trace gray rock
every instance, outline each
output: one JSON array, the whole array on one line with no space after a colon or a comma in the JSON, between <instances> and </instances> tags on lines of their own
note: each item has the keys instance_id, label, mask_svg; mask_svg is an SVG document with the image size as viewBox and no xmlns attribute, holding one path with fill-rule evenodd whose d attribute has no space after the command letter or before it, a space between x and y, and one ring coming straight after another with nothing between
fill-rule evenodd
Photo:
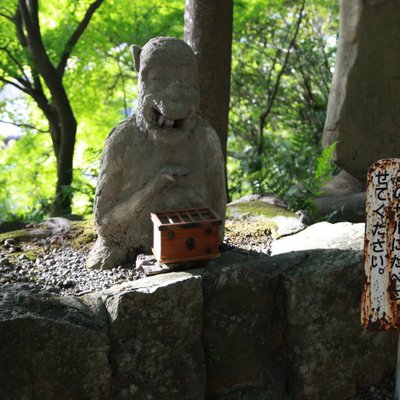
<instances>
[{"instance_id":1,"label":"gray rock","mask_svg":"<svg viewBox=\"0 0 400 400\"><path fill-rule=\"evenodd\" d=\"M335 196L322 196L315 199L316 208L320 214L331 221L346 221L355 223L360 222L365 222L365 208L366 196L365 192L360 192L358 193L352 193Z\"/></svg>"},{"instance_id":2,"label":"gray rock","mask_svg":"<svg viewBox=\"0 0 400 400\"><path fill-rule=\"evenodd\" d=\"M337 140L335 159L338 165L363 182L366 178L368 167L379 158L399 157L400 139L398 128L400 121L400 79L398 66L400 62L400 5L399 1L353 0L341 0L340 31L335 70L329 101L323 140L324 147Z\"/></svg>"},{"instance_id":3,"label":"gray rock","mask_svg":"<svg viewBox=\"0 0 400 400\"><path fill-rule=\"evenodd\" d=\"M9 259L6 255L5 257L1 257L0 260L0 265L5 266L9 265L10 263Z\"/></svg>"},{"instance_id":4,"label":"gray rock","mask_svg":"<svg viewBox=\"0 0 400 400\"><path fill-rule=\"evenodd\" d=\"M61 236L66 234L70 231L72 226L71 221L65 218L61 217L54 217L42 222L28 227L32 228L27 231L28 236L39 238L44 238L57 236Z\"/></svg>"},{"instance_id":5,"label":"gray rock","mask_svg":"<svg viewBox=\"0 0 400 400\"><path fill-rule=\"evenodd\" d=\"M331 197L347 195L361 192L365 190L365 183L361 182L347 172L342 169L338 174L334 176L321 188L322 196L327 197Z\"/></svg>"},{"instance_id":6,"label":"gray rock","mask_svg":"<svg viewBox=\"0 0 400 400\"><path fill-rule=\"evenodd\" d=\"M218 135L197 114L199 103L198 77L196 57L190 47L181 40L162 37L150 40L143 48L133 47L136 68L139 76L137 113L114 128L105 143L96 193L94 209L96 229L99 236L87 260L87 268L111 268L127 260L133 260L138 252L151 252L153 229L149 213L176 209L210 207L224 220L226 201L223 157ZM222 243L223 230L221 227L220 238Z\"/></svg>"},{"instance_id":7,"label":"gray rock","mask_svg":"<svg viewBox=\"0 0 400 400\"><path fill-rule=\"evenodd\" d=\"M276 195L272 193L267 193L263 194L252 194L244 196L234 201L230 202L230 206L233 206L237 204L246 203L256 201L260 201L278 207L283 208L288 210L289 206L280 198Z\"/></svg>"},{"instance_id":8,"label":"gray rock","mask_svg":"<svg viewBox=\"0 0 400 400\"><path fill-rule=\"evenodd\" d=\"M286 375L285 365L284 334L280 328L281 316L279 315L280 303L278 290L279 284L278 280L269 276L268 270L262 262L252 263L248 260L234 265L225 262L223 257L222 261L212 262L209 268L199 272L203 278L204 296L203 342L207 365L207 389L215 398L228 399L263 399L268 392L268 399L279 399L284 396ZM254 391L254 387L266 387L263 398L250 396L247 392L260 395L262 391Z\"/></svg>"},{"instance_id":9,"label":"gray rock","mask_svg":"<svg viewBox=\"0 0 400 400\"><path fill-rule=\"evenodd\" d=\"M320 222L309 227L303 231L292 236L281 238L272 243L271 248L271 255L275 255L285 253L304 250L331 249L350 250L361 250L363 246L365 225L363 223L355 224L344 222L333 224L326 222Z\"/></svg>"},{"instance_id":10,"label":"gray rock","mask_svg":"<svg viewBox=\"0 0 400 400\"><path fill-rule=\"evenodd\" d=\"M333 221L365 222L365 183L363 183L345 171L342 170L323 186L321 190L321 195L315 198L315 204L318 214L332 222Z\"/></svg>"},{"instance_id":11,"label":"gray rock","mask_svg":"<svg viewBox=\"0 0 400 400\"><path fill-rule=\"evenodd\" d=\"M113 339L113 361L116 370L113 400L131 399L188 399L199 400L205 397L205 370L203 349L201 341L202 309L203 308L201 278L185 273L170 273L111 288L103 297L105 304L110 316L110 334Z\"/></svg>"},{"instance_id":12,"label":"gray rock","mask_svg":"<svg viewBox=\"0 0 400 400\"><path fill-rule=\"evenodd\" d=\"M35 294L20 285L9 285L1 290L0 299L0 364L1 398L5 400L28 399L54 400L59 399L73 400L80 399L100 400L109 398L109 393L111 372L108 360L110 345L107 337L104 310L102 315L98 303L88 300L91 305L86 304L83 300L52 295Z\"/></svg>"},{"instance_id":13,"label":"gray rock","mask_svg":"<svg viewBox=\"0 0 400 400\"><path fill-rule=\"evenodd\" d=\"M314 225L295 235L277 240L285 244L275 249L276 256L244 260L235 264L224 260L214 261L206 269L197 271L203 278L204 294L204 311L203 334L207 366L207 390L215 399L285 399L334 400L347 399L359 389L380 381L394 369L395 359L396 337L390 333L368 333L362 329L360 321L360 305L363 267L362 256L364 224L336 224L323 223Z\"/></svg>"},{"instance_id":14,"label":"gray rock","mask_svg":"<svg viewBox=\"0 0 400 400\"><path fill-rule=\"evenodd\" d=\"M285 336L289 358L289 390L291 398L306 400L329 400L346 399L356 392L359 387L367 387L375 382L379 382L395 368L396 336L389 332L371 333L362 330L360 320L360 306L363 266L363 244L364 224L334 224L322 223L311 226L297 235L279 240L280 244L273 249L273 254L282 253L272 258L277 267L276 272L280 275L284 294Z\"/></svg>"}]
</instances>

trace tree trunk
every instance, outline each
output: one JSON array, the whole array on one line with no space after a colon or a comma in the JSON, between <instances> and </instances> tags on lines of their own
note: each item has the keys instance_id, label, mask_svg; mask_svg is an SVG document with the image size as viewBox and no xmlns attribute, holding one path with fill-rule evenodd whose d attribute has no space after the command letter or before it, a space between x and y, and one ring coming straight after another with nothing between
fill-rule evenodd
<instances>
[{"instance_id":1,"label":"tree trunk","mask_svg":"<svg viewBox=\"0 0 400 400\"><path fill-rule=\"evenodd\" d=\"M27 50L30 56L32 81L25 75L25 79L16 79L24 86L19 88L32 97L47 118L53 146L57 161L57 177L56 192L51 211L52 216L71 214L72 201L73 159L77 127L77 123L69 99L62 81L66 68L68 60L76 44L86 29L94 13L104 0L94 0L88 7L83 17L66 42L61 56L58 65L53 64L43 41L39 19L39 0L19 0L15 15L13 19L21 47ZM43 89L41 77L49 92L50 98ZM16 66L21 67L18 62Z\"/></svg>"},{"instance_id":2,"label":"tree trunk","mask_svg":"<svg viewBox=\"0 0 400 400\"><path fill-rule=\"evenodd\" d=\"M35 100L45 115L49 123L49 129L52 141L53 149L57 162L57 177L56 190L52 206L50 212L51 216L56 216L71 214L72 192L71 188L73 177L73 158L77 127L77 123L71 108L69 105L61 112L55 107L48 104L46 99L41 96L41 91L35 96Z\"/></svg>"},{"instance_id":3,"label":"tree trunk","mask_svg":"<svg viewBox=\"0 0 400 400\"><path fill-rule=\"evenodd\" d=\"M56 192L51 211L51 216L67 215L71 213L71 207L73 194L72 191L73 169L73 159L77 126L76 119L72 116L62 124L60 135L60 144L57 154L56 152L57 160L57 177Z\"/></svg>"},{"instance_id":4,"label":"tree trunk","mask_svg":"<svg viewBox=\"0 0 400 400\"><path fill-rule=\"evenodd\" d=\"M225 161L226 161L226 151L228 124L230 92L231 51L232 41L233 11L233 0L185 0L185 17L184 36L185 40L199 56L198 60L201 97L200 110L204 117L216 131L220 139Z\"/></svg>"}]
</instances>

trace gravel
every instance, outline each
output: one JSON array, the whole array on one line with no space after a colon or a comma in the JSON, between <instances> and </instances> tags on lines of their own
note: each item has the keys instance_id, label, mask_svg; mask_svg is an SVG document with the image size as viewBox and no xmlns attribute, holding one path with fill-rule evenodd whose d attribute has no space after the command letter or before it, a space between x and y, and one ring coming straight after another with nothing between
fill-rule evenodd
<instances>
[{"instance_id":1,"label":"gravel","mask_svg":"<svg viewBox=\"0 0 400 400\"><path fill-rule=\"evenodd\" d=\"M22 283L32 290L42 290L54 292L63 295L82 295L93 291L106 289L115 284L132 281L146 277L142 269L136 269L135 263L119 266L110 270L87 270L85 265L88 250L77 250L69 246L68 238L71 233L70 226L64 227L64 219L53 219L53 228L59 228L60 223L64 229L49 237L40 237L43 230L34 225L35 232L40 234L36 239L33 235L31 243L20 244L18 239L10 238L5 239L0 245L0 284L5 285L13 283ZM242 253L252 256L264 256L270 252L271 238L271 231L256 223L248 224L243 230L243 223L226 221L226 237L222 251L230 251ZM34 259L29 259L25 253L33 247L36 249L36 253L41 254Z\"/></svg>"},{"instance_id":2,"label":"gravel","mask_svg":"<svg viewBox=\"0 0 400 400\"><path fill-rule=\"evenodd\" d=\"M134 269L134 265L122 266L108 270L87 270L85 266L86 257L88 252L77 251L69 247L49 249L47 253L40 256L34 260L30 260L23 254L17 257L11 257L5 251L0 251L0 284L5 285L18 282L25 283L27 287L38 290L45 290L65 295L82 295L97 290L105 289L115 284L139 279L146 276Z\"/></svg>"}]
</instances>

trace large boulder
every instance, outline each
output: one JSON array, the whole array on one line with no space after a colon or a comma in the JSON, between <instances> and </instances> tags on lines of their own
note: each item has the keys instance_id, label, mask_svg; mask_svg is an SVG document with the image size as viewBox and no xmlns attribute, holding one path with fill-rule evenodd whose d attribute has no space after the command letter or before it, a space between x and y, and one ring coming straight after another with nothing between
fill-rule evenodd
<instances>
[{"instance_id":1,"label":"large boulder","mask_svg":"<svg viewBox=\"0 0 400 400\"><path fill-rule=\"evenodd\" d=\"M392 333L369 333L362 329L360 321L360 305L362 282L364 224L341 223L337 224L321 223L312 226L297 234L277 240L272 246L273 257L236 257L231 262L225 254L225 260L213 261L208 268L194 271L202 277L204 290L203 344L207 363L207 392L216 399L280 400L287 397L294 400L333 400L346 399L362 388L377 383L393 371L395 364L396 335Z\"/></svg>"},{"instance_id":2,"label":"large boulder","mask_svg":"<svg viewBox=\"0 0 400 400\"><path fill-rule=\"evenodd\" d=\"M324 147L337 141L335 157L337 164L360 180L365 181L368 168L377 159L399 156L400 140L398 129L400 122L400 76L398 67L400 60L400 2L391 0L341 0L340 29L336 66L329 100L327 116L323 139Z\"/></svg>"}]
</instances>

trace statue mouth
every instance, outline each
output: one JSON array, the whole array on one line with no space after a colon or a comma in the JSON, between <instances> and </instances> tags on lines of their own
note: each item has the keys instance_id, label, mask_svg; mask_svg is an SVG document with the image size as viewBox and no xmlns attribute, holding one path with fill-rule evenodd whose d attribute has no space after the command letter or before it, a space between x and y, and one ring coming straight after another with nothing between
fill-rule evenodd
<instances>
[{"instance_id":1,"label":"statue mouth","mask_svg":"<svg viewBox=\"0 0 400 400\"><path fill-rule=\"evenodd\" d=\"M153 120L158 127L162 129L180 129L184 127L185 122L186 118L180 119L171 119L164 115L159 111L157 109L153 109L154 113L155 116Z\"/></svg>"}]
</instances>

